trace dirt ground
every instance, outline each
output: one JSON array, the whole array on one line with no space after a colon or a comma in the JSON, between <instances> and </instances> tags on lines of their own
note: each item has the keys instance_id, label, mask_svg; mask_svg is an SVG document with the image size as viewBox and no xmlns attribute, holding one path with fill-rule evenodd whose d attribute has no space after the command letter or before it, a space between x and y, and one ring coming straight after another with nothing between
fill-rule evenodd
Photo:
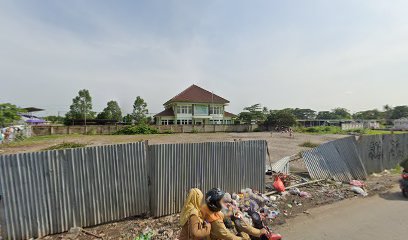
<instances>
[{"instance_id":1,"label":"dirt ground","mask_svg":"<svg viewBox=\"0 0 408 240\"><path fill-rule=\"evenodd\" d=\"M343 240L341 239L362 240L381 239L400 240L407 239L407 226L406 213L408 209L407 199L404 199L398 186L395 184L393 188L386 192L367 199L352 199L348 201L344 201L310 210L309 214L305 214L289 220L286 224L277 230L288 240L301 240L305 239L324 240Z\"/></svg>"},{"instance_id":2,"label":"dirt ground","mask_svg":"<svg viewBox=\"0 0 408 240\"><path fill-rule=\"evenodd\" d=\"M320 144L332 140L344 137L344 135L327 135L295 134L295 138L290 138L287 134L264 132L252 132L250 133L200 133L196 134L192 133L180 134L139 135L57 135L31 138L17 143L6 144L0 145L0 154L8 154L24 152L40 151L51 146L65 142L72 142L85 144L91 146L109 144L143 141L149 141L149 144L172 143L190 143L197 142L220 141L249 140L258 140L262 139L267 140L272 161L275 161L287 156L299 153L299 152L308 148L298 146L305 142L309 141L313 143Z\"/></svg>"},{"instance_id":3,"label":"dirt ground","mask_svg":"<svg viewBox=\"0 0 408 240\"><path fill-rule=\"evenodd\" d=\"M293 195L288 192L285 194L276 194L272 196L277 199L273 201L270 209L277 210L279 214L276 218L269 220L269 226L273 231L285 234L293 230L293 223L297 218L308 219L309 214L313 220L321 207L325 208L328 205L348 199L362 199L363 197L351 191L349 184L341 183L330 181L325 181L299 187L299 190L311 193L311 198L304 198L297 195ZM44 237L43 239L51 240L64 239L74 239L85 240L98 239L94 236L98 236L102 239L133 239L143 233L150 232L154 234L152 239L157 239L161 240L168 239L176 239L179 234L180 230L178 223L179 219L179 214L158 218L132 218L117 222L105 224L85 229L85 232L71 232ZM370 176L365 182L368 195L367 199L380 195L381 196L395 186L399 177L396 173L386 172ZM299 175L291 175L290 186L303 180ZM317 239L315 238L289 238L292 239ZM293 234L302 234L298 230ZM318 232L315 232L316 236L320 236ZM361 239L359 238L346 238L349 239ZM320 238L323 239L332 239L330 238Z\"/></svg>"}]
</instances>

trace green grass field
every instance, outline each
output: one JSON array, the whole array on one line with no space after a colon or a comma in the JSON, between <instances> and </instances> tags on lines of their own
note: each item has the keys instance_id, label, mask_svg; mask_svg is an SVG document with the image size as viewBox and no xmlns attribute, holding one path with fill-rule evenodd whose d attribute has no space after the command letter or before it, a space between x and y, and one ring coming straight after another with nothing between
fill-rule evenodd
<instances>
[{"instance_id":1,"label":"green grass field","mask_svg":"<svg viewBox=\"0 0 408 240\"><path fill-rule=\"evenodd\" d=\"M389 134L393 133L396 134L408 133L408 132L400 131L392 131L394 132L383 130L359 129L349 130L343 130L339 127L331 126L322 126L318 127L314 127L302 128L300 127L295 129L296 132L304 133L309 134L342 134L344 135L353 134L372 135Z\"/></svg>"}]
</instances>

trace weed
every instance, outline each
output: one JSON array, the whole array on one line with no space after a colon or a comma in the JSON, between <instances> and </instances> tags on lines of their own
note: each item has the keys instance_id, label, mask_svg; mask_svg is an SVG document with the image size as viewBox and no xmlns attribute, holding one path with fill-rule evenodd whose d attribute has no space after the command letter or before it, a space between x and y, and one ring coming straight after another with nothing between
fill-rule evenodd
<instances>
[{"instance_id":1,"label":"weed","mask_svg":"<svg viewBox=\"0 0 408 240\"><path fill-rule=\"evenodd\" d=\"M400 174L402 172L403 168L399 165L398 165L393 169L391 169L391 173L396 174Z\"/></svg>"},{"instance_id":2,"label":"weed","mask_svg":"<svg viewBox=\"0 0 408 240\"><path fill-rule=\"evenodd\" d=\"M301 128L296 128L295 131L303 133L322 134L346 134L346 132L342 131L340 127L332 126L321 126L317 127L313 127Z\"/></svg>"},{"instance_id":3,"label":"weed","mask_svg":"<svg viewBox=\"0 0 408 240\"><path fill-rule=\"evenodd\" d=\"M320 144L315 143L308 141L305 142L301 144L298 145L301 147L314 148L319 146Z\"/></svg>"},{"instance_id":4,"label":"weed","mask_svg":"<svg viewBox=\"0 0 408 240\"><path fill-rule=\"evenodd\" d=\"M146 234L142 234L135 238L134 240L151 240L153 235L152 233L148 233Z\"/></svg>"},{"instance_id":5,"label":"weed","mask_svg":"<svg viewBox=\"0 0 408 240\"><path fill-rule=\"evenodd\" d=\"M47 148L43 149L44 151L51 150L57 150L73 148L79 148L84 147L87 145L85 144L78 143L72 142L65 142L63 143L51 146Z\"/></svg>"},{"instance_id":6,"label":"weed","mask_svg":"<svg viewBox=\"0 0 408 240\"><path fill-rule=\"evenodd\" d=\"M165 130L161 133L166 134L174 134L174 131L170 130Z\"/></svg>"}]
</instances>

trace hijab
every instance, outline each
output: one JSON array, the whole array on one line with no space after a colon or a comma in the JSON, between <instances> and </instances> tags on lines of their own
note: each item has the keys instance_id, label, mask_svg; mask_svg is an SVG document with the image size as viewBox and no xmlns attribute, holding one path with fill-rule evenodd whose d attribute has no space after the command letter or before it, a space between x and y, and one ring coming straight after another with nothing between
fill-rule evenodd
<instances>
[{"instance_id":1,"label":"hijab","mask_svg":"<svg viewBox=\"0 0 408 240\"><path fill-rule=\"evenodd\" d=\"M197 217L202 218L202 215L200 210L200 206L203 199L203 194L200 189L194 188L190 190L180 215L180 225L183 226L187 223L189 219L192 215L196 215Z\"/></svg>"}]
</instances>

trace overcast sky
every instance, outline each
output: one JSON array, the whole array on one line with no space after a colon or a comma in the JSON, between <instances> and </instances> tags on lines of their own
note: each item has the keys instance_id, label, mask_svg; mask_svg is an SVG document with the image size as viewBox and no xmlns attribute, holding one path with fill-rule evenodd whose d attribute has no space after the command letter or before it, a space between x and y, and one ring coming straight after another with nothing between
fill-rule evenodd
<instances>
[{"instance_id":1,"label":"overcast sky","mask_svg":"<svg viewBox=\"0 0 408 240\"><path fill-rule=\"evenodd\" d=\"M87 0L75 1L38 1L0 0L0 77L1 85L0 102L11 102L22 107L31 106L46 108L49 114L65 113L78 91L84 88L89 89L93 98L94 110L100 111L110 99L117 100L125 112L130 112L135 97L139 95L147 101L151 113L156 113L162 110L164 102L192 84L197 84L231 101L229 110L237 114L245 106L259 103L273 109L292 107L311 108L317 110L328 110L338 106L355 111L372 108L381 108L384 104L399 105L408 105L408 1L346 0L330 1L296 0L239 1L235 0L203 1L178 0L114 1Z\"/></svg>"}]
</instances>

